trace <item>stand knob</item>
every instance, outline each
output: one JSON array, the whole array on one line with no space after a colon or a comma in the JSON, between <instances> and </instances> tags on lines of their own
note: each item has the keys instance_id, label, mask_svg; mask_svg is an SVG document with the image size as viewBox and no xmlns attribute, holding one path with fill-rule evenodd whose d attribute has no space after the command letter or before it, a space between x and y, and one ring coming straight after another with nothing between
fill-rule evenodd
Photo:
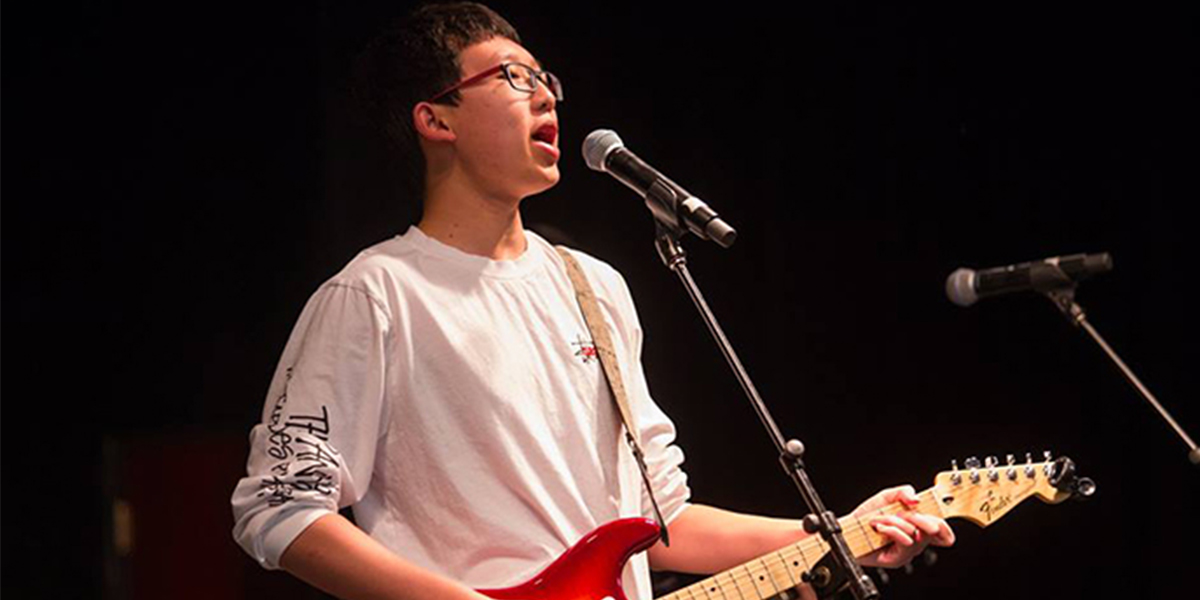
<instances>
[{"instance_id":1,"label":"stand knob","mask_svg":"<svg viewBox=\"0 0 1200 600\"><path fill-rule=\"evenodd\" d=\"M1096 491L1097 487L1094 481L1089 478L1083 477L1076 480L1073 485L1073 498L1081 501L1089 499Z\"/></svg>"}]
</instances>

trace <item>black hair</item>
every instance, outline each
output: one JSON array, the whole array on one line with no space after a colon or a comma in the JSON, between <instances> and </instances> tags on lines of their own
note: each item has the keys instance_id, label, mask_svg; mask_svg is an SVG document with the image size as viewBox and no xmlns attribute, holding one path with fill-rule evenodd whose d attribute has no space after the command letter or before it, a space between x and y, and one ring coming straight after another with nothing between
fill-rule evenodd
<instances>
[{"instance_id":1,"label":"black hair","mask_svg":"<svg viewBox=\"0 0 1200 600\"><path fill-rule=\"evenodd\" d=\"M425 162L412 121L412 107L456 83L462 77L459 55L468 46L502 36L519 44L520 38L514 27L490 8L474 2L430 3L419 7L374 38L358 56L354 70L352 92L370 118L399 153L399 159L411 176L414 192L421 193L424 188ZM437 101L455 106L462 96L456 91Z\"/></svg>"}]
</instances>

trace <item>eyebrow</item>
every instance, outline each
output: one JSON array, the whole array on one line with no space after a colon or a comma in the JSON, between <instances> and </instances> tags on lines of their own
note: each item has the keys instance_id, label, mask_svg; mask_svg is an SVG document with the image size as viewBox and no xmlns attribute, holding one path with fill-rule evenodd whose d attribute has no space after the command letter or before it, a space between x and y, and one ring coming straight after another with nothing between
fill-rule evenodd
<instances>
[{"instance_id":1,"label":"eyebrow","mask_svg":"<svg viewBox=\"0 0 1200 600\"><path fill-rule=\"evenodd\" d=\"M509 51L510 52L504 52L495 57L500 62L518 62L525 64L522 58L513 52ZM544 70L543 64L534 57L532 66L539 70Z\"/></svg>"}]
</instances>

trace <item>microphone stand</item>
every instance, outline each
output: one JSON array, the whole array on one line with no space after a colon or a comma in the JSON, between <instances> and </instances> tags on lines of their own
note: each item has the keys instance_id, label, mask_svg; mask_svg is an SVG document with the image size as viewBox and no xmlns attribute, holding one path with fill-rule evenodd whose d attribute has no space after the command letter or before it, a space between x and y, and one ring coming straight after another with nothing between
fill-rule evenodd
<instances>
[{"instance_id":1,"label":"microphone stand","mask_svg":"<svg viewBox=\"0 0 1200 600\"><path fill-rule=\"evenodd\" d=\"M676 273L699 312L779 452L781 465L794 482L811 513L803 519L805 530L810 533L819 533L830 547L830 554L839 572L835 574L822 564L808 572L804 578L823 599L838 591L843 575L857 600L874 600L880 597L874 582L865 574L846 543L836 517L824 506L806 472L802 460L804 445L794 438L786 441L700 291L687 269L686 253L678 242L684 231L663 221L656 216L656 248L665 266Z\"/></svg>"},{"instance_id":2,"label":"microphone stand","mask_svg":"<svg viewBox=\"0 0 1200 600\"><path fill-rule=\"evenodd\" d=\"M1163 419L1170 425L1189 448L1188 458L1194 465L1200 465L1200 449L1146 387L1092 326L1088 321L1084 310L1074 299L1076 286L1072 286L1044 291L1045 295L1055 304L1072 325L1082 329L1096 342L1126 378L1141 395L1148 402L1155 408Z\"/></svg>"}]
</instances>

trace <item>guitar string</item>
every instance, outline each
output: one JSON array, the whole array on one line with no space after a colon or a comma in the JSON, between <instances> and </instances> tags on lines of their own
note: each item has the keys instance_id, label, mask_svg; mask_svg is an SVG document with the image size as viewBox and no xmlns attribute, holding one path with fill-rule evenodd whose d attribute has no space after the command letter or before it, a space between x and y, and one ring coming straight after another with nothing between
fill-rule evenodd
<instances>
[{"instance_id":1,"label":"guitar string","mask_svg":"<svg viewBox=\"0 0 1200 600\"><path fill-rule=\"evenodd\" d=\"M740 595L743 585L748 584L760 598L766 598L776 594L761 595L755 580L765 582L769 579L777 594L780 590L777 582L782 579L778 575L778 568L769 566L765 560L767 555L695 583L665 596L661 600L669 598L679 599L675 595L685 591L693 593L692 589L709 590L721 590L720 577L726 575ZM799 563L803 563L805 567L801 572L811 569L812 565L828 552L828 546L820 536L814 535L773 552L781 558L779 562L787 579L794 580L789 564L799 571ZM843 536L851 550L858 556L869 554L876 545L871 543L872 538L881 546L887 544L887 538L872 527L862 524L861 519L854 517L846 517L838 521L843 528ZM937 488L933 487L918 494L918 503L913 511L928 514L941 514L941 507L935 495ZM896 515L909 510L903 504L897 503L872 511L872 518ZM734 575L739 568L746 571L749 576ZM1041 470L1046 463L1038 463L1031 466ZM751 564L761 562L763 566L755 569ZM789 589L796 586L792 584L781 589ZM847 523L852 519L857 522L853 525ZM815 560L810 560L810 555L815 556Z\"/></svg>"},{"instance_id":2,"label":"guitar string","mask_svg":"<svg viewBox=\"0 0 1200 600\"><path fill-rule=\"evenodd\" d=\"M789 562L799 571L798 562L802 562L807 567L800 572L808 570L813 564L808 555L813 553L818 559L828 552L828 545L818 536L812 536L764 556L676 591L664 597L678 599L685 592L694 598L696 589L706 594L719 590L725 596L723 588L730 582L722 583L719 579L723 574L729 578L740 596L743 587L753 588L756 597L765 598L773 596L784 590L796 587L796 583L786 584L797 579L788 567ZM883 545L887 538L861 522L859 517L846 517L839 521L844 528L843 535L852 551L866 547L862 554L870 553L872 548ZM893 504L868 513L873 518L899 514L908 510L903 504ZM936 504L931 488L918 495L919 502L915 510L929 513L928 504ZM769 565L766 558L774 553L780 557L778 562L782 569L782 578L779 568ZM758 582L769 583L776 592L767 594L760 593ZM746 571L747 575L736 575L738 569ZM870 538L875 538L877 544L871 543ZM761 563L763 567L756 567L754 563ZM781 580L787 585L779 586Z\"/></svg>"},{"instance_id":3,"label":"guitar string","mask_svg":"<svg viewBox=\"0 0 1200 600\"><path fill-rule=\"evenodd\" d=\"M828 547L819 536L814 536L729 570L681 589L668 596L678 598L684 593L694 597L697 589L707 594L718 590L725 596L723 587L732 583L740 596L743 587L754 590L754 597L768 598L784 590L796 587L796 577L788 567L789 561L798 569L796 558L803 562L807 571L814 562L809 560L808 554L825 555ZM842 524L846 528L843 534L852 551L857 547L862 547L864 541L873 536L880 541L887 539L881 534L869 529L860 522L854 525ZM901 504L878 509L869 514L874 517L900 513L906 510ZM778 566L771 566L766 559L772 554L779 555ZM770 585L774 592L765 594L760 591L760 583ZM722 582L718 579L724 574L731 582ZM737 574L739 570L745 571L746 575ZM867 541L867 547L873 546Z\"/></svg>"}]
</instances>

